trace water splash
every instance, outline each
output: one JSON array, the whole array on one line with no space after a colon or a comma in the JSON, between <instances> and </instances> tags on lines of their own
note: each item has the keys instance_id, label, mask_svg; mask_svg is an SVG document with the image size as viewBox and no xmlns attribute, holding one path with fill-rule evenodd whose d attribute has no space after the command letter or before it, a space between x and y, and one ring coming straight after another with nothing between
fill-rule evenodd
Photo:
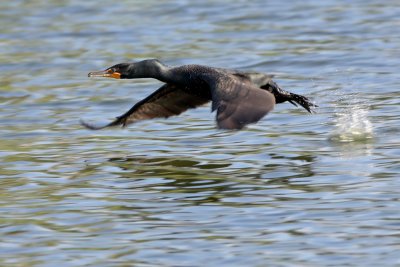
<instances>
[{"instance_id":1,"label":"water splash","mask_svg":"<svg viewBox=\"0 0 400 267\"><path fill-rule=\"evenodd\" d=\"M345 142L364 141L369 140L373 138L373 125L369 118L369 107L358 102L360 98L358 95L349 95L344 97L340 100L341 104L340 107L335 108L335 114L334 124L335 128L330 137L331 141Z\"/></svg>"}]
</instances>

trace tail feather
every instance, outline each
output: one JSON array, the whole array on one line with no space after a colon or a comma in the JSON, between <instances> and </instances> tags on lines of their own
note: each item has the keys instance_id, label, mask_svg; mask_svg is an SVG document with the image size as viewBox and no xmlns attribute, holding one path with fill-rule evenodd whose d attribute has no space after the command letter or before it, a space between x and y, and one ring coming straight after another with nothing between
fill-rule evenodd
<instances>
[{"instance_id":1,"label":"tail feather","mask_svg":"<svg viewBox=\"0 0 400 267\"><path fill-rule=\"evenodd\" d=\"M294 101L290 100L287 101L289 102L293 105L297 107L298 106Z\"/></svg>"}]
</instances>

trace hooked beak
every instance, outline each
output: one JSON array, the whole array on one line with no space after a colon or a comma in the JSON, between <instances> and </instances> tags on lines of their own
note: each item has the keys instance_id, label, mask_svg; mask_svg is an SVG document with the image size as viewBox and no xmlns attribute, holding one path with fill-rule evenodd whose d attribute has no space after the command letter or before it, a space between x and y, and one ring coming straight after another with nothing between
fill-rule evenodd
<instances>
[{"instance_id":1,"label":"hooked beak","mask_svg":"<svg viewBox=\"0 0 400 267\"><path fill-rule=\"evenodd\" d=\"M89 72L88 77L103 77L119 79L121 78L121 74L118 72L114 72L113 70L109 69L102 71Z\"/></svg>"}]
</instances>

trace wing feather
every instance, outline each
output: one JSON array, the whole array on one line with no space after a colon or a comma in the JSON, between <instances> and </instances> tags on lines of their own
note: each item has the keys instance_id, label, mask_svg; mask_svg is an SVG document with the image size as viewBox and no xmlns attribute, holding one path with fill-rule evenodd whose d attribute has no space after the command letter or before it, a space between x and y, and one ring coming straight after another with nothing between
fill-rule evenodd
<instances>
[{"instance_id":1,"label":"wing feather","mask_svg":"<svg viewBox=\"0 0 400 267\"><path fill-rule=\"evenodd\" d=\"M103 126L92 125L81 120L81 124L87 128L95 130L113 126L123 126L143 120L157 118L167 118L171 116L178 115L190 108L195 108L206 103L210 100L208 97L191 93L190 91L175 85L169 84L165 84L149 96L135 104L132 108L122 115L118 117L110 123Z\"/></svg>"},{"instance_id":2,"label":"wing feather","mask_svg":"<svg viewBox=\"0 0 400 267\"><path fill-rule=\"evenodd\" d=\"M263 90L250 83L239 82L239 81L233 79L229 82L225 81L216 84L213 95L213 106L217 111L216 119L218 127L222 129L240 129L248 124L257 122L274 108L275 102L275 98L272 94L265 90Z\"/></svg>"}]
</instances>

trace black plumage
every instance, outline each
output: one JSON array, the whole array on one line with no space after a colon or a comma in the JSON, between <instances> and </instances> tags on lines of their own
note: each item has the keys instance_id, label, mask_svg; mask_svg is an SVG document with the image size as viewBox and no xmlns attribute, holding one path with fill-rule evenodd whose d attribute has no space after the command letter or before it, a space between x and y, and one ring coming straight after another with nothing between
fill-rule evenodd
<instances>
[{"instance_id":1,"label":"black plumage","mask_svg":"<svg viewBox=\"0 0 400 267\"><path fill-rule=\"evenodd\" d=\"M272 80L272 75L244 72L198 65L186 65L178 67L168 67L157 60L152 59L133 63L123 63L115 65L103 71L89 73L88 77L105 77L121 79L154 78L166 83L160 88L144 99L135 104L131 109L110 123L103 126L95 126L82 121L83 126L93 130L114 126L124 126L142 120L178 115L190 108L195 108L212 100L212 111L217 111L216 119L218 128L227 129L240 129L248 124L257 122L274 108L275 103L281 103L287 101L295 105L299 104L311 113L315 105L306 97L288 92L282 89Z\"/></svg>"}]
</instances>

